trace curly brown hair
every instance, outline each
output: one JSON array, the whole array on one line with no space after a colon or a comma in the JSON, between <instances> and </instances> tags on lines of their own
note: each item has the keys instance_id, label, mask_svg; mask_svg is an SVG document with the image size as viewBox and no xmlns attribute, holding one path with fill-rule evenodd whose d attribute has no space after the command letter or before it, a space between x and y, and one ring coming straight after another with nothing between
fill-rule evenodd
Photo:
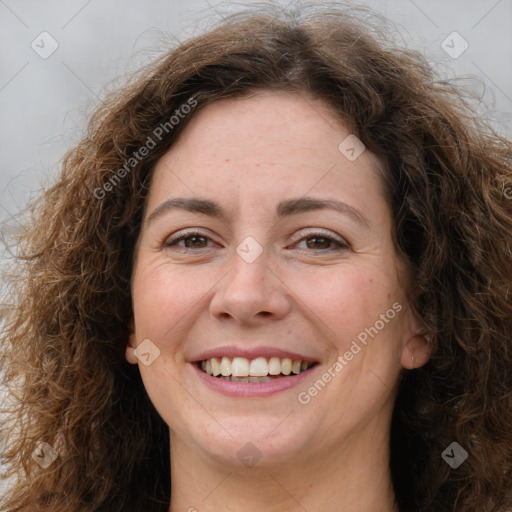
<instances>
[{"instance_id":1,"label":"curly brown hair","mask_svg":"<svg viewBox=\"0 0 512 512\"><path fill-rule=\"evenodd\" d=\"M391 429L391 468L397 503L401 512L498 512L512 504L512 255L511 247L512 219L512 143L479 119L465 96L447 81L439 78L419 53L397 46L376 21L342 9L308 7L294 14L275 8L235 15L204 35L186 41L143 69L126 87L109 94L90 120L87 137L65 156L59 180L32 203L17 244L18 250L3 310L4 324L0 347L4 384L9 393L1 422L6 476L14 480L0 507L3 512L26 510L64 510L68 512L167 511L170 501L169 429L149 401L137 367L127 364L124 355L132 312L131 284L132 259L155 162L171 147L196 111L219 98L241 97L259 89L305 92L324 101L382 163L395 225L397 250L405 254L414 277L408 294L432 341L432 356L425 366L401 374ZM44 471L31 458L41 440L53 446L60 456ZM456 441L470 454L465 463L453 470L442 459L443 450ZM157 144L139 159L150 137Z\"/></svg>"}]
</instances>

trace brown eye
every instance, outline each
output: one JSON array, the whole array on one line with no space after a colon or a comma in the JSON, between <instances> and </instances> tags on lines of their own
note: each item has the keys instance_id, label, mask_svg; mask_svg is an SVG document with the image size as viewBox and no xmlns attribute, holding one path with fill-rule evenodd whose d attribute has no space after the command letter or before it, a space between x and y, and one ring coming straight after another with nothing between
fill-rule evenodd
<instances>
[{"instance_id":1,"label":"brown eye","mask_svg":"<svg viewBox=\"0 0 512 512\"><path fill-rule=\"evenodd\" d=\"M178 247L188 249L201 249L209 247L208 243L212 240L209 237L202 233L198 232L189 232L175 235L166 240L164 244L165 247Z\"/></svg>"},{"instance_id":2,"label":"brown eye","mask_svg":"<svg viewBox=\"0 0 512 512\"><path fill-rule=\"evenodd\" d=\"M314 237L309 237L305 240L307 240L306 245L307 243L308 248L313 249L329 249L333 240L323 236L312 236Z\"/></svg>"},{"instance_id":3,"label":"brown eye","mask_svg":"<svg viewBox=\"0 0 512 512\"><path fill-rule=\"evenodd\" d=\"M314 252L333 252L342 251L350 248L349 244L342 239L322 232L314 233L314 232L302 237L295 245L301 249L308 249Z\"/></svg>"},{"instance_id":4,"label":"brown eye","mask_svg":"<svg viewBox=\"0 0 512 512\"><path fill-rule=\"evenodd\" d=\"M205 237L198 235L195 235L186 237L180 239L184 241L184 246L188 248L200 248L204 247L207 242Z\"/></svg>"}]
</instances>

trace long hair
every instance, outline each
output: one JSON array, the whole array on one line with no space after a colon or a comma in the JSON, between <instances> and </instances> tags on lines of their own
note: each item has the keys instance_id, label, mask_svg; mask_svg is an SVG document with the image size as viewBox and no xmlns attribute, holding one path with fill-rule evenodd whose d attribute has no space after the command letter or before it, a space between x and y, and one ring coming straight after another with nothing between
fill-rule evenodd
<instances>
[{"instance_id":1,"label":"long hair","mask_svg":"<svg viewBox=\"0 0 512 512\"><path fill-rule=\"evenodd\" d=\"M333 112L382 162L387 193L394 220L396 249L405 255L413 276L409 294L412 306L423 322L432 346L432 357L424 367L401 373L391 428L391 474L400 512L498 512L512 504L512 144L476 116L468 100L446 81L439 78L419 53L399 47L371 26L368 18L341 9L305 7L298 15L270 7L265 10L235 15L205 34L186 41L151 63L124 87L109 94L90 120L87 136L65 155L59 179L32 203L17 243L17 252L5 301L0 361L8 394L1 421L6 475L14 481L0 508L4 512L27 510L64 510L68 512L167 512L170 500L169 430L148 399L137 367L129 365L123 357L133 310L130 286L134 250L154 164L174 143L191 118L206 105L221 98L238 98L262 89L298 92L323 100ZM444 459L455 442L469 454L467 460L454 470ZM59 455L45 470L36 461L44 441Z\"/></svg>"}]
</instances>

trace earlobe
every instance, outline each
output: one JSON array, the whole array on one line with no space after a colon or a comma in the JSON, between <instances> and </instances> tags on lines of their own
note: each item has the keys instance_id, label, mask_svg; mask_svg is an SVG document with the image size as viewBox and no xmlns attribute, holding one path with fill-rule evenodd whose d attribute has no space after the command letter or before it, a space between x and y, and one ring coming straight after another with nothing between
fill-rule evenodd
<instances>
[{"instance_id":1,"label":"earlobe","mask_svg":"<svg viewBox=\"0 0 512 512\"><path fill-rule=\"evenodd\" d=\"M416 369L421 367L429 361L433 349L431 337L426 334L424 326L409 309L410 318L409 335L402 347L400 358L402 367L409 369Z\"/></svg>"},{"instance_id":2,"label":"earlobe","mask_svg":"<svg viewBox=\"0 0 512 512\"><path fill-rule=\"evenodd\" d=\"M137 346L135 334L135 328L133 318L129 324L130 332L127 343L125 351L125 357L128 363L133 364L138 364L138 361L134 353L134 350Z\"/></svg>"},{"instance_id":3,"label":"earlobe","mask_svg":"<svg viewBox=\"0 0 512 512\"><path fill-rule=\"evenodd\" d=\"M411 337L404 346L401 353L401 363L403 367L411 370L419 368L426 364L430 358L432 353L432 345L425 334L418 334Z\"/></svg>"}]
</instances>

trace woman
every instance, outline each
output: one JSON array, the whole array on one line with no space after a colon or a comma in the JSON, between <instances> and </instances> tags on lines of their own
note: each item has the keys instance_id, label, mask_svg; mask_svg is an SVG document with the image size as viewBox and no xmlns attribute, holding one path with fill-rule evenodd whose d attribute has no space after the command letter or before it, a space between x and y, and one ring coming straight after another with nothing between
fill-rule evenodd
<instances>
[{"instance_id":1,"label":"woman","mask_svg":"<svg viewBox=\"0 0 512 512\"><path fill-rule=\"evenodd\" d=\"M88 136L66 156L59 181L32 205L32 218L22 236L19 276L11 285L14 305L6 316L2 360L13 399L9 402L4 457L9 473L20 477L1 509L87 511L299 511L501 511L512 504L512 371L511 250L512 204L506 193L512 181L512 144L479 121L460 94L439 80L417 53L398 49L369 32L368 22L342 11L310 8L298 19L273 10L240 16L162 56L124 89L113 94L92 117Z\"/></svg>"}]
</instances>

